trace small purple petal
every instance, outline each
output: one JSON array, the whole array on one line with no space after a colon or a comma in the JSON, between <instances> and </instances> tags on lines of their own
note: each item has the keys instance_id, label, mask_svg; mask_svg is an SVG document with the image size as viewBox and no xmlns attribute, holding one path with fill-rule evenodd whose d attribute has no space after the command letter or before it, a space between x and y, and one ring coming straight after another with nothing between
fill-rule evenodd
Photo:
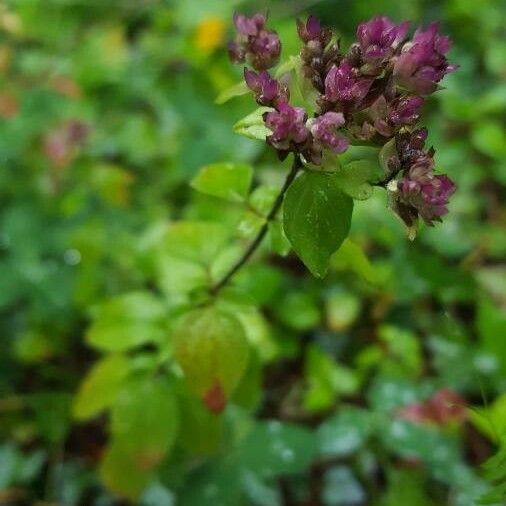
<instances>
[{"instance_id":1,"label":"small purple petal","mask_svg":"<svg viewBox=\"0 0 506 506\"><path fill-rule=\"evenodd\" d=\"M347 102L360 102L366 95L373 81L370 79L358 78L353 75L352 67L344 59L338 67L333 65L326 77L325 82L325 99L333 103L340 101Z\"/></svg>"},{"instance_id":2,"label":"small purple petal","mask_svg":"<svg viewBox=\"0 0 506 506\"><path fill-rule=\"evenodd\" d=\"M271 77L268 72L264 70L257 74L256 72L244 68L244 77L247 85L255 94L256 101L261 105L268 106L274 106L279 102L287 102L289 98L289 92L287 87Z\"/></svg>"},{"instance_id":3,"label":"small purple petal","mask_svg":"<svg viewBox=\"0 0 506 506\"><path fill-rule=\"evenodd\" d=\"M309 134L305 124L307 116L304 109L290 106L288 103L283 102L277 105L277 110L268 113L265 118L265 124L273 133L267 139L269 143L279 150L289 150L292 143L301 144L305 142Z\"/></svg>"},{"instance_id":4,"label":"small purple petal","mask_svg":"<svg viewBox=\"0 0 506 506\"><path fill-rule=\"evenodd\" d=\"M450 39L446 36L439 35L438 30L439 26L438 23L432 23L425 31L419 28L415 33L411 42L405 45L394 66L394 75L399 83L405 87L416 93L425 94L431 93L436 90L438 82L447 74L456 70L456 65L449 65L445 55L449 50L451 46Z\"/></svg>"},{"instance_id":5,"label":"small purple petal","mask_svg":"<svg viewBox=\"0 0 506 506\"><path fill-rule=\"evenodd\" d=\"M360 48L365 59L380 59L390 57L399 44L404 38L409 28L409 22L404 22L399 25L396 25L386 17L377 17L359 25L356 33Z\"/></svg>"},{"instance_id":6,"label":"small purple petal","mask_svg":"<svg viewBox=\"0 0 506 506\"><path fill-rule=\"evenodd\" d=\"M306 28L308 35L312 38L310 39L315 39L319 37L321 30L321 24L319 20L317 18L313 16L309 16L309 17L306 24Z\"/></svg>"},{"instance_id":7,"label":"small purple petal","mask_svg":"<svg viewBox=\"0 0 506 506\"><path fill-rule=\"evenodd\" d=\"M257 35L264 26L266 21L265 17L261 14L257 14L250 18L238 13L234 13L233 21L237 31L242 35L253 36Z\"/></svg>"},{"instance_id":8,"label":"small purple petal","mask_svg":"<svg viewBox=\"0 0 506 506\"><path fill-rule=\"evenodd\" d=\"M262 14L257 14L250 18L237 13L234 16L234 23L238 33L234 42L229 45L229 54L232 61L236 63L241 63L246 61L256 70L264 70L272 67L278 62L281 51L281 43L276 32L265 29L266 17Z\"/></svg>"},{"instance_id":9,"label":"small purple petal","mask_svg":"<svg viewBox=\"0 0 506 506\"><path fill-rule=\"evenodd\" d=\"M311 132L315 141L321 145L324 148L330 149L338 154L344 152L348 147L348 141L344 136L337 134L337 129L341 127L346 123L342 113L334 112L328 112L318 117L313 122L311 126Z\"/></svg>"}]
</instances>

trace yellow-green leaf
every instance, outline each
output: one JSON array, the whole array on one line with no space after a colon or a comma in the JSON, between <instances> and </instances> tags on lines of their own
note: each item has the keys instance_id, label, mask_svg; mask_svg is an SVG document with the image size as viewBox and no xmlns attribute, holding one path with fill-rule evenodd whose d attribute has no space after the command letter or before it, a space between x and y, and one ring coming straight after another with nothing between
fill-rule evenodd
<instances>
[{"instance_id":1,"label":"yellow-green leaf","mask_svg":"<svg viewBox=\"0 0 506 506\"><path fill-rule=\"evenodd\" d=\"M191 389L201 398L210 410L218 412L223 409L232 392L239 382L247 366L249 355L249 348L244 328L234 315L216 307L209 307L194 310L184 315L178 323L173 336L174 353L177 361L183 370L187 381Z\"/></svg>"},{"instance_id":2,"label":"yellow-green leaf","mask_svg":"<svg viewBox=\"0 0 506 506\"><path fill-rule=\"evenodd\" d=\"M220 163L204 166L193 179L190 186L202 193L235 202L242 202L247 198L252 180L253 170L251 166L246 164Z\"/></svg>"},{"instance_id":3,"label":"yellow-green leaf","mask_svg":"<svg viewBox=\"0 0 506 506\"><path fill-rule=\"evenodd\" d=\"M88 373L82 382L76 397L74 401L73 410L74 417L81 420L86 420L95 416L111 404L114 400L122 383L128 375L130 371L130 364L128 359L124 355L116 354L107 356L96 363Z\"/></svg>"}]
</instances>

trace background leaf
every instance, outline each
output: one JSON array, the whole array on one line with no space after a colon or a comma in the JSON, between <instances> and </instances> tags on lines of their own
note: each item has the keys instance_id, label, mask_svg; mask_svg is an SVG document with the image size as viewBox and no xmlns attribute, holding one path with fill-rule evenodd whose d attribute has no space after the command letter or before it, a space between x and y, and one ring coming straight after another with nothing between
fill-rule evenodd
<instances>
[{"instance_id":1,"label":"background leaf","mask_svg":"<svg viewBox=\"0 0 506 506\"><path fill-rule=\"evenodd\" d=\"M235 202L242 202L247 198L253 175L253 170L251 166L244 164L221 163L203 167L197 175L193 179L191 184L194 189L203 193Z\"/></svg>"},{"instance_id":2,"label":"background leaf","mask_svg":"<svg viewBox=\"0 0 506 506\"><path fill-rule=\"evenodd\" d=\"M249 356L249 348L244 330L240 322L231 314L215 307L210 307L191 311L181 318L173 335L174 351L176 359L183 370L189 385L202 399L211 410L222 411L231 393L238 384L246 369Z\"/></svg>"}]
</instances>

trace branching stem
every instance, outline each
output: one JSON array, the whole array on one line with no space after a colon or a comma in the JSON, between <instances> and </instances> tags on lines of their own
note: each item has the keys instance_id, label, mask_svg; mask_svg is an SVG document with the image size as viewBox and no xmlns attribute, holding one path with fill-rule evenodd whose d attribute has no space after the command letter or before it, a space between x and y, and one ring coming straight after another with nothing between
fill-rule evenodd
<instances>
[{"instance_id":1,"label":"branching stem","mask_svg":"<svg viewBox=\"0 0 506 506\"><path fill-rule=\"evenodd\" d=\"M302 166L302 162L299 155L295 154L291 169L286 178L284 184L274 202L272 207L267 215L264 223L254 239L244 253L238 260L220 280L210 288L210 294L215 296L219 293L221 289L225 287L234 275L244 266L260 245L268 230L269 223L275 218L282 204L286 192L295 178Z\"/></svg>"}]
</instances>

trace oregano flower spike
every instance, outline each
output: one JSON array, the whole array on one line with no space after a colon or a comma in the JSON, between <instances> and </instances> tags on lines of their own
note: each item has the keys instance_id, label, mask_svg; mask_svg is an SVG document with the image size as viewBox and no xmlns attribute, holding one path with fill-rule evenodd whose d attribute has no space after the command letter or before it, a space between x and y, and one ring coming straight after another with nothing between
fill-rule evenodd
<instances>
[{"instance_id":1,"label":"oregano flower spike","mask_svg":"<svg viewBox=\"0 0 506 506\"><path fill-rule=\"evenodd\" d=\"M247 87L255 93L255 97L258 104L264 106L270 106L274 107L280 103L287 103L289 100L289 89L286 84L272 78L266 69L261 71L257 74L255 71L244 68L244 76Z\"/></svg>"},{"instance_id":2,"label":"oregano flower spike","mask_svg":"<svg viewBox=\"0 0 506 506\"><path fill-rule=\"evenodd\" d=\"M246 135L253 132L275 149L282 160L292 153L313 171L324 164L326 172L339 172L339 156L355 144L366 145L377 148L384 177L362 181L362 185L375 185L387 189L391 209L404 221L412 234L419 217L428 225L432 225L446 214L449 199L456 189L449 176L438 174L435 167L434 148L425 149L427 130L417 128L426 96L436 91L441 80L459 67L449 63L446 56L451 46L449 37L439 34L439 23L432 23L426 28L417 28L410 40L408 33L411 23L407 21L396 23L382 15L359 24L356 30L356 41L344 52L332 32L313 16L304 21L297 19L296 28L302 47L297 58L292 57L282 67L290 72L294 69L299 91L303 92L305 103L295 106L290 103L290 87L295 79L287 80L281 69L273 76L266 70L277 64L281 51L281 43L276 33L266 27L267 19L262 13L249 17L235 13L234 21L238 36L230 46L231 59L237 63L247 63L252 69L244 69L246 86L252 91L258 104L264 107L259 118L264 120L265 131L255 125L252 130L243 129ZM354 196L365 193L352 190L342 174L339 183ZM359 178L350 167L345 176L356 182Z\"/></svg>"},{"instance_id":3,"label":"oregano flower spike","mask_svg":"<svg viewBox=\"0 0 506 506\"><path fill-rule=\"evenodd\" d=\"M236 13L234 16L234 24L237 31L237 36L235 40L229 44L229 54L232 60L237 63L242 63L246 62L252 66L255 70L265 70L277 65L281 51L281 42L276 32L269 30L265 27L267 19L265 15L259 13L250 18Z\"/></svg>"}]
</instances>

